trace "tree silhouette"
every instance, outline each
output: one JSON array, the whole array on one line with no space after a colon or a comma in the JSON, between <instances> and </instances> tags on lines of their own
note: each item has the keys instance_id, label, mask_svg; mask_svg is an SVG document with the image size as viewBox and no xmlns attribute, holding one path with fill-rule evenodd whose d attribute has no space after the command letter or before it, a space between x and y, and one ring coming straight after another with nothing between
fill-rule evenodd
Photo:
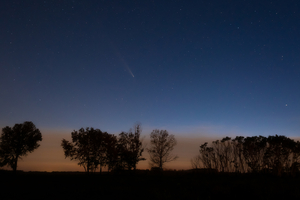
<instances>
[{"instance_id":1,"label":"tree silhouette","mask_svg":"<svg viewBox=\"0 0 300 200\"><path fill-rule=\"evenodd\" d=\"M107 164L107 141L110 136L107 132L101 132L99 129L98 134L93 143L94 143L93 151L95 151L95 155L94 164L95 165L94 170L96 170L99 164L100 172L100 173L102 172L102 168L106 166Z\"/></svg>"},{"instance_id":2,"label":"tree silhouette","mask_svg":"<svg viewBox=\"0 0 300 200\"><path fill-rule=\"evenodd\" d=\"M257 137L258 136L252 136L254 137L249 137L245 138L243 146L244 146L243 150L243 154L246 162L249 167L251 168L252 172L259 172L263 167L263 159L266 149L267 145L267 141L265 137L261 136Z\"/></svg>"},{"instance_id":3,"label":"tree silhouette","mask_svg":"<svg viewBox=\"0 0 300 200\"><path fill-rule=\"evenodd\" d=\"M38 141L42 141L42 136L40 131L35 126L32 122L27 121L22 124L15 124L13 128L7 126L2 129L2 133L0 139L0 166L8 165L12 168L15 173L17 168L18 159L32 152L39 147Z\"/></svg>"},{"instance_id":4,"label":"tree silhouette","mask_svg":"<svg viewBox=\"0 0 300 200\"><path fill-rule=\"evenodd\" d=\"M236 136L236 138L232 140L232 143L234 155L234 162L235 172L239 172L243 173L247 171L247 165L245 161L245 159L243 155L243 149L244 137L242 136Z\"/></svg>"},{"instance_id":5,"label":"tree silhouette","mask_svg":"<svg viewBox=\"0 0 300 200\"><path fill-rule=\"evenodd\" d=\"M118 152L117 148L118 140L116 136L108 134L108 137L105 138L106 150L106 164L108 167L108 171L110 171L117 168L118 164Z\"/></svg>"},{"instance_id":6,"label":"tree silhouette","mask_svg":"<svg viewBox=\"0 0 300 200\"><path fill-rule=\"evenodd\" d=\"M169 135L167 131L165 130L160 130L156 129L151 132L150 138L151 140L151 148L147 149L149 154L150 154L150 161L153 165L158 167L162 169L164 163L169 162L176 160L179 156L172 155L171 152L174 148L174 147L177 143L176 139L175 138L173 134Z\"/></svg>"},{"instance_id":7,"label":"tree silhouette","mask_svg":"<svg viewBox=\"0 0 300 200\"><path fill-rule=\"evenodd\" d=\"M144 160L145 160L145 158L141 158L144 148L142 147L142 143L140 139L141 129L140 125L139 124L135 126L134 134L131 129L128 133L124 132L120 133L119 136L117 148L119 153L120 168L123 169L127 168L129 170L133 169L136 170L136 166L139 161Z\"/></svg>"},{"instance_id":8,"label":"tree silhouette","mask_svg":"<svg viewBox=\"0 0 300 200\"><path fill-rule=\"evenodd\" d=\"M217 140L212 142L212 147L208 147L206 142L200 146L199 155L192 159L192 167L195 168L202 166L207 169L213 169L224 172L262 172L266 173L272 172L276 175L281 176L282 173L289 173L294 176L299 171L300 165L300 143L281 135L281 136L276 135L267 137L257 136L248 137L238 136L234 139L227 137L223 138L221 141Z\"/></svg>"},{"instance_id":9,"label":"tree silhouette","mask_svg":"<svg viewBox=\"0 0 300 200\"><path fill-rule=\"evenodd\" d=\"M199 155L195 156L190 160L190 161L192 168L193 169L197 169L201 168L201 160Z\"/></svg>"},{"instance_id":10,"label":"tree silhouette","mask_svg":"<svg viewBox=\"0 0 300 200\"><path fill-rule=\"evenodd\" d=\"M106 140L105 138L109 134L103 133L98 129L88 128L84 129L82 128L78 131L74 131L71 133L72 137L72 142L66 141L68 140L63 139L61 145L64 150L65 158L70 157L71 160L79 160L78 165L83 166L86 172L95 171L100 164L100 170L105 163L105 152L106 150L104 145Z\"/></svg>"},{"instance_id":11,"label":"tree silhouette","mask_svg":"<svg viewBox=\"0 0 300 200\"><path fill-rule=\"evenodd\" d=\"M234 168L233 161L234 163L234 157L233 150L230 137L226 137L221 140L222 141L216 140L218 141L213 141L213 149L211 149L212 153L214 150L214 153L212 154L215 161L216 162L214 162L217 169L218 170L224 172L232 172Z\"/></svg>"},{"instance_id":12,"label":"tree silhouette","mask_svg":"<svg viewBox=\"0 0 300 200\"><path fill-rule=\"evenodd\" d=\"M300 142L298 141L294 143L291 157L290 160L291 158L291 165L289 170L292 176L295 176L296 173L299 172L300 166Z\"/></svg>"},{"instance_id":13,"label":"tree silhouette","mask_svg":"<svg viewBox=\"0 0 300 200\"><path fill-rule=\"evenodd\" d=\"M291 156L293 152L294 147L296 146L296 142L293 140L284 136L280 136L276 135L274 136L269 136L267 139L268 146L264 155L264 163L265 167L272 171L275 175L281 176L282 171L289 171L289 170L293 163L292 162Z\"/></svg>"},{"instance_id":14,"label":"tree silhouette","mask_svg":"<svg viewBox=\"0 0 300 200\"><path fill-rule=\"evenodd\" d=\"M216 157L216 153L214 153L214 151L213 147L207 147L207 143L204 143L204 144L200 146L200 150L199 151L200 155L198 156L200 161L201 161L204 167L204 168L213 169L218 169L218 163Z\"/></svg>"}]
</instances>

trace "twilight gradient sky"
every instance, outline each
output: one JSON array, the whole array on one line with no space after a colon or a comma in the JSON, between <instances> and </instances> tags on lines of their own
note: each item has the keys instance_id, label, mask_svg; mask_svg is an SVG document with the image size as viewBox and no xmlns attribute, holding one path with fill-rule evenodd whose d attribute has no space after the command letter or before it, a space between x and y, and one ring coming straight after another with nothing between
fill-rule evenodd
<instances>
[{"instance_id":1,"label":"twilight gradient sky","mask_svg":"<svg viewBox=\"0 0 300 200\"><path fill-rule=\"evenodd\" d=\"M44 1L6 0L0 2L0 96L0 128L31 120L42 132L44 139L39 149L27 158L32 162L49 162L36 170L70 170L71 168L62 168L62 163L78 167L74 163L64 159L60 143L61 139L70 137L71 132L82 127L93 127L114 134L129 130L135 122L141 122L146 142L152 129L165 129L176 135L180 149L178 153L185 151L176 162L186 162L186 168L190 167L188 162L197 152L200 144L210 139L241 135L245 136L278 134L293 137L300 137L300 23L300 3L296 0L254 0L250 1L238 0L210 0L138 1L102 0ZM50 169L44 167L56 162L60 163ZM40 153L46 151L53 160L47 158Z\"/></svg>"}]
</instances>

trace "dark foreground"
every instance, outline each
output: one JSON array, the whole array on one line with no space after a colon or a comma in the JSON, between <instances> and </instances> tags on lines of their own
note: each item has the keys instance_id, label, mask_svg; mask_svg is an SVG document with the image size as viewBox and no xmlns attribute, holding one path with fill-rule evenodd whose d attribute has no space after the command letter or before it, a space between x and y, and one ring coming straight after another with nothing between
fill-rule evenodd
<instances>
[{"instance_id":1,"label":"dark foreground","mask_svg":"<svg viewBox=\"0 0 300 200\"><path fill-rule=\"evenodd\" d=\"M1 185L0 190L1 194L0 199L114 199L118 198L125 199L221 199L220 198L241 199L300 199L300 176L292 177L286 176L278 177L270 175L236 174L207 174L183 171L172 172L154 173L143 171L139 171L134 174L107 174L109 173L87 175L83 173L64 173L22 172L14 174L1 171L0 175Z\"/></svg>"}]
</instances>

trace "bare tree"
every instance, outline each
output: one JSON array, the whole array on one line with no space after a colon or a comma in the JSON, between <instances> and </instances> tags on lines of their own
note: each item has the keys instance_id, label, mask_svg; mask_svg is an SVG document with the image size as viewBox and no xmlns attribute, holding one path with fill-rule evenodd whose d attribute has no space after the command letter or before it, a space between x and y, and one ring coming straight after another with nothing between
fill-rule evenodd
<instances>
[{"instance_id":1,"label":"bare tree","mask_svg":"<svg viewBox=\"0 0 300 200\"><path fill-rule=\"evenodd\" d=\"M197 169L201 168L202 165L200 155L198 155L194 157L190 160L192 168L193 169Z\"/></svg>"},{"instance_id":2,"label":"bare tree","mask_svg":"<svg viewBox=\"0 0 300 200\"><path fill-rule=\"evenodd\" d=\"M217 169L218 171L217 162L216 164L217 159L215 157L214 149L212 147L208 147L207 142L200 146L199 154L200 152L199 158L199 162L200 160L204 168L211 169Z\"/></svg>"},{"instance_id":3,"label":"bare tree","mask_svg":"<svg viewBox=\"0 0 300 200\"><path fill-rule=\"evenodd\" d=\"M235 168L234 161L235 161L233 144L230 137L226 137L221 140L222 141L218 140L212 142L212 147L206 147L207 143L203 144L205 145L200 146L200 155L206 159L202 159L203 164L204 162L209 163L209 165L205 165L205 168L212 168L222 172L233 172Z\"/></svg>"},{"instance_id":4,"label":"bare tree","mask_svg":"<svg viewBox=\"0 0 300 200\"><path fill-rule=\"evenodd\" d=\"M236 138L232 140L233 149L234 153L234 162L235 172L240 172L242 173L247 172L247 165L245 161L245 159L243 155L243 149L244 137L242 136L236 136Z\"/></svg>"},{"instance_id":5,"label":"bare tree","mask_svg":"<svg viewBox=\"0 0 300 200\"><path fill-rule=\"evenodd\" d=\"M151 164L160 168L161 169L163 168L163 164L167 162L170 162L175 160L179 157L176 155L172 155L171 152L174 148L174 147L177 143L176 139L175 138L173 134L169 135L167 131L165 130L160 130L156 129L154 130L153 130L150 136L151 142L150 140L151 146L151 148L147 149L149 154L150 154L150 160Z\"/></svg>"}]
</instances>

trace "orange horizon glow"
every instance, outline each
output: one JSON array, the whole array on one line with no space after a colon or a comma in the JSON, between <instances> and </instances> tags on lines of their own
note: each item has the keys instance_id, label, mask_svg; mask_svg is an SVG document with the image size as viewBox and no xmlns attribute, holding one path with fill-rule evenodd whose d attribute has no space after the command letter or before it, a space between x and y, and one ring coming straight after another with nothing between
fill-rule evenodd
<instances>
[{"instance_id":1,"label":"orange horizon glow","mask_svg":"<svg viewBox=\"0 0 300 200\"><path fill-rule=\"evenodd\" d=\"M72 161L68 158L65 159L63 150L60 145L63 138L67 140L71 141L71 136L70 132L64 131L48 131L43 134L43 140L40 144L40 147L33 152L24 157L18 161L18 165L17 170L28 171L41 171L45 172L62 171L68 171L73 172L75 171L84 172L84 168L78 165L76 160L72 160ZM212 137L204 136L194 137L196 136L185 137L176 135L177 144L174 149L173 153L178 155L178 159L174 161L165 164L164 169L185 170L192 168L190 160L199 153L199 146L206 142L210 145L212 141L222 139L222 137L216 138L216 136ZM143 161L140 161L137 166L137 169L150 169L149 160L149 155L146 149L150 142L149 138L146 136L143 142L145 149L142 155L147 160ZM1 169L11 170L11 168L6 166ZM300 139L298 138L290 137L296 141ZM102 170L106 172L106 167ZM143 133L142 137L146 135Z\"/></svg>"}]
</instances>

